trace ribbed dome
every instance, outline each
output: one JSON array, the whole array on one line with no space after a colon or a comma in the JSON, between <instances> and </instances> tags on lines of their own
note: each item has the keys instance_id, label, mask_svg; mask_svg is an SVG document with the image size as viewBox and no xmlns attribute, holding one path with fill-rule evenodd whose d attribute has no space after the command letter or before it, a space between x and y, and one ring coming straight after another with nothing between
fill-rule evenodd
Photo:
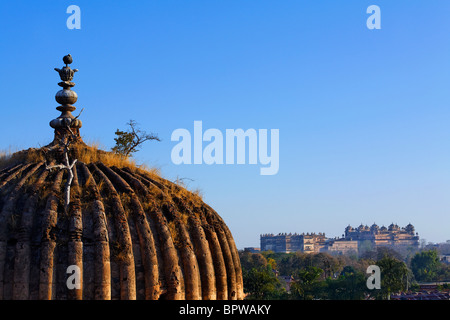
<instances>
[{"instance_id":1,"label":"ribbed dome","mask_svg":"<svg viewBox=\"0 0 450 320\"><path fill-rule=\"evenodd\" d=\"M70 204L65 208L64 198L65 186L69 170L49 169L49 165L63 162L63 147L50 146L39 149L31 149L14 154L7 167L0 171L0 299L243 299L242 275L238 253L231 232L219 215L196 195L176 184L162 178L150 171L143 170L125 162L116 164L106 159L114 159L114 154L93 149L81 142L73 145L69 151L69 159L78 159L72 171L74 175L70 191ZM77 265L81 271L81 289L68 289L66 282L69 275L66 268L71 265Z\"/></svg>"}]
</instances>

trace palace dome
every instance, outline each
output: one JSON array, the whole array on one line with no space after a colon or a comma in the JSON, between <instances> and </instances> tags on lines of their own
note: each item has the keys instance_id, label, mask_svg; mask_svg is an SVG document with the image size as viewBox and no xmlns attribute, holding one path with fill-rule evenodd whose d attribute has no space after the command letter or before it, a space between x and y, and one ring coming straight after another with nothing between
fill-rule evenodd
<instances>
[{"instance_id":1,"label":"palace dome","mask_svg":"<svg viewBox=\"0 0 450 320\"><path fill-rule=\"evenodd\" d=\"M231 232L221 217L197 195L149 170L140 168L121 156L85 145L78 133L82 122L70 113L76 108L68 100L59 97L61 116L50 122L55 131L55 140L47 146L18 152L0 163L0 299L209 299L243 299L242 273L237 249ZM68 91L76 84L71 82L74 70L67 66L58 70L63 81L58 84ZM78 287L69 287L70 266L76 266L79 273Z\"/></svg>"}]
</instances>

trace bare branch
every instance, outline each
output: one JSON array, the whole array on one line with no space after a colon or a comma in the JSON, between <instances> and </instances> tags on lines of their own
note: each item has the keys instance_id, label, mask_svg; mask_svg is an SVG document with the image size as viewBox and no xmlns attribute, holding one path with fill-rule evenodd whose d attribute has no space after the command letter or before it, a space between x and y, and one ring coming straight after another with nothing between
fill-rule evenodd
<instances>
[{"instance_id":1,"label":"bare branch","mask_svg":"<svg viewBox=\"0 0 450 320\"><path fill-rule=\"evenodd\" d=\"M79 114L78 113L78 117L77 115L74 119L78 119L83 111L85 109L83 108L82 108Z\"/></svg>"},{"instance_id":2,"label":"bare branch","mask_svg":"<svg viewBox=\"0 0 450 320\"><path fill-rule=\"evenodd\" d=\"M69 147L71 141L72 140L68 139L67 143L64 144L64 164L50 165L46 165L46 170L57 169L63 170L67 170L68 172L68 178L65 186L64 195L65 202L64 207L66 212L67 212L69 207L70 201L70 194L71 186L74 176L73 169L78 159L74 159L70 165L70 163L68 155Z\"/></svg>"},{"instance_id":3,"label":"bare branch","mask_svg":"<svg viewBox=\"0 0 450 320\"><path fill-rule=\"evenodd\" d=\"M77 161L77 159L75 159L70 166L70 169L72 169Z\"/></svg>"},{"instance_id":4,"label":"bare branch","mask_svg":"<svg viewBox=\"0 0 450 320\"><path fill-rule=\"evenodd\" d=\"M46 166L46 170L50 170L55 168L60 169L64 169L68 168L64 165L61 164L57 165Z\"/></svg>"}]
</instances>

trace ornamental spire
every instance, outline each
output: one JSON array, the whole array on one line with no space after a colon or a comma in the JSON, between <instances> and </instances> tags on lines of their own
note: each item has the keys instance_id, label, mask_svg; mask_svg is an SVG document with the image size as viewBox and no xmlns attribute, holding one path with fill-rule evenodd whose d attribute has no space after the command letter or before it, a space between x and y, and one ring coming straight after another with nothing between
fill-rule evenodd
<instances>
[{"instance_id":1,"label":"ornamental spire","mask_svg":"<svg viewBox=\"0 0 450 320\"><path fill-rule=\"evenodd\" d=\"M65 144L69 141L81 141L79 130L83 124L78 118L73 116L72 113L77 108L72 105L76 102L78 97L75 91L70 90L76 85L72 81L75 73L79 69L73 69L69 66L73 61L72 56L69 54L63 57L63 61L65 65L62 69L54 68L58 73L62 81L57 84L64 89L57 92L55 96L56 101L61 104L56 109L62 112L58 118L54 119L50 122L50 126L55 129L55 136L52 144Z\"/></svg>"}]
</instances>

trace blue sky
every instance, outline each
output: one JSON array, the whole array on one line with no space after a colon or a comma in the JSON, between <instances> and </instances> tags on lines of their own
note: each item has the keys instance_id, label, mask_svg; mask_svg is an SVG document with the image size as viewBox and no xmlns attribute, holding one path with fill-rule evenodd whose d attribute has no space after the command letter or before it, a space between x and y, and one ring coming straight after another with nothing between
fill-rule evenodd
<instances>
[{"instance_id":1,"label":"blue sky","mask_svg":"<svg viewBox=\"0 0 450 320\"><path fill-rule=\"evenodd\" d=\"M220 213L232 231L238 247L259 246L259 234L271 232L325 232L328 237L340 236L348 224L414 224L420 236L428 241L439 242L449 239L450 209L450 100L449 96L450 76L450 1L355 1L246 0L210 1L5 1L0 2L0 104L3 112L0 130L0 149L22 149L48 144L54 135L47 122L59 115L54 97L59 79L53 68L63 66L61 57L70 52L74 59L72 67L80 69L74 79L78 110L84 107L81 132L86 142L97 141L108 149L114 145L114 131L131 119L137 120L143 130L158 133L163 142L148 142L136 156L138 162L158 167L168 179L189 178L189 189L201 188L205 200ZM259 165L173 165L170 156L175 143L169 140L174 129L185 128L192 132L195 120L201 120L205 129L280 129L280 169L276 176L260 176ZM366 8L373 3L381 7L381 30L368 30ZM68 30L66 8L73 3L81 8L81 30Z\"/></svg>"}]
</instances>

